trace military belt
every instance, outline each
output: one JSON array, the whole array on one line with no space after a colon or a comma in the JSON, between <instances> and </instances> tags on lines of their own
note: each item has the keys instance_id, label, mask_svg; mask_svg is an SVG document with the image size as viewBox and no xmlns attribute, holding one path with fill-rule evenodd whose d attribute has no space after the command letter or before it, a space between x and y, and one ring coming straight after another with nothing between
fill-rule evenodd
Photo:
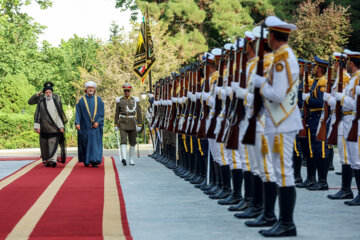
<instances>
[{"instance_id":1,"label":"military belt","mask_svg":"<svg viewBox=\"0 0 360 240\"><path fill-rule=\"evenodd\" d=\"M345 115L352 115L353 113L353 111L344 111L343 114L343 115L347 116Z\"/></svg>"},{"instance_id":2,"label":"military belt","mask_svg":"<svg viewBox=\"0 0 360 240\"><path fill-rule=\"evenodd\" d=\"M325 109L323 108L314 108L310 109L310 112L322 111Z\"/></svg>"},{"instance_id":3,"label":"military belt","mask_svg":"<svg viewBox=\"0 0 360 240\"><path fill-rule=\"evenodd\" d=\"M133 115L120 115L121 118L135 118L135 116Z\"/></svg>"}]
</instances>

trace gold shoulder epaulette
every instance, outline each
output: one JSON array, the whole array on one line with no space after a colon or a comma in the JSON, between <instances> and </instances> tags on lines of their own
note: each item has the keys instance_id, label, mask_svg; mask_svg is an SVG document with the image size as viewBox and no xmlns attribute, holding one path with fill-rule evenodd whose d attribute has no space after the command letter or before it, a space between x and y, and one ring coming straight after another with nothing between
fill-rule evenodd
<instances>
[{"instance_id":1,"label":"gold shoulder epaulette","mask_svg":"<svg viewBox=\"0 0 360 240\"><path fill-rule=\"evenodd\" d=\"M325 87L327 83L327 80L325 76L321 77L318 81L317 86L321 87Z\"/></svg>"},{"instance_id":2,"label":"gold shoulder epaulette","mask_svg":"<svg viewBox=\"0 0 360 240\"><path fill-rule=\"evenodd\" d=\"M283 50L285 51L280 51L274 54L274 63L281 61L282 61L286 60L289 56L288 51L287 51Z\"/></svg>"},{"instance_id":3,"label":"gold shoulder epaulette","mask_svg":"<svg viewBox=\"0 0 360 240\"><path fill-rule=\"evenodd\" d=\"M343 75L343 84L345 87L348 83L349 85L350 78L349 74L345 73Z\"/></svg>"}]
</instances>

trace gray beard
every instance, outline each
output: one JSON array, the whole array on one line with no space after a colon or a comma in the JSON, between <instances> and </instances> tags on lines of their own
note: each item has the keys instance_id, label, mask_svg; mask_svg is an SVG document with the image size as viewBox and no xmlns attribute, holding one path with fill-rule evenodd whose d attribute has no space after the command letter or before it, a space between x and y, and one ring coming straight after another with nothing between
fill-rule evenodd
<instances>
[{"instance_id":1,"label":"gray beard","mask_svg":"<svg viewBox=\"0 0 360 240\"><path fill-rule=\"evenodd\" d=\"M47 101L50 101L52 98L52 96L47 97L49 96L47 96L45 97Z\"/></svg>"}]
</instances>

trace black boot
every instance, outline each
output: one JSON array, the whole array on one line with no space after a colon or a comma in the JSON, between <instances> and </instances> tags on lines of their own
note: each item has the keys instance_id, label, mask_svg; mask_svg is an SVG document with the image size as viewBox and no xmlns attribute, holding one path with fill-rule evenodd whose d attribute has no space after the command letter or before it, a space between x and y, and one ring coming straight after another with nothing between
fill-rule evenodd
<instances>
[{"instance_id":1,"label":"black boot","mask_svg":"<svg viewBox=\"0 0 360 240\"><path fill-rule=\"evenodd\" d=\"M217 193L220 192L223 187L223 181L220 175L221 175L220 170L220 165L214 161L214 165L215 181L216 183L214 187L209 190L204 192L204 193L208 195L212 195Z\"/></svg>"},{"instance_id":2,"label":"black boot","mask_svg":"<svg viewBox=\"0 0 360 240\"><path fill-rule=\"evenodd\" d=\"M333 148L331 148L333 147L329 148L329 162L328 171L334 171L335 169L333 164L334 152Z\"/></svg>"},{"instance_id":3,"label":"black boot","mask_svg":"<svg viewBox=\"0 0 360 240\"><path fill-rule=\"evenodd\" d=\"M195 185L196 188L199 188L207 186L206 171L206 160L205 155L201 156L200 157L199 163L200 169L201 182Z\"/></svg>"},{"instance_id":4,"label":"black boot","mask_svg":"<svg viewBox=\"0 0 360 240\"><path fill-rule=\"evenodd\" d=\"M293 215L296 197L295 187L291 186L292 187L279 187L279 201L280 215L279 219L271 229L267 230L261 230L259 231L263 236L268 237L297 236L296 227L293 221Z\"/></svg>"},{"instance_id":5,"label":"black boot","mask_svg":"<svg viewBox=\"0 0 360 240\"><path fill-rule=\"evenodd\" d=\"M254 176L254 197L252 201L252 206L246 209L244 212L240 213L236 213L234 216L238 218L256 218L262 213L263 207L263 183L260 177L258 176Z\"/></svg>"},{"instance_id":6,"label":"black boot","mask_svg":"<svg viewBox=\"0 0 360 240\"><path fill-rule=\"evenodd\" d=\"M307 179L303 182L299 184L296 185L296 187L300 188L304 188L309 187L315 184L316 182L315 176L316 172L316 162L314 158L306 158L307 166Z\"/></svg>"},{"instance_id":7,"label":"black boot","mask_svg":"<svg viewBox=\"0 0 360 240\"><path fill-rule=\"evenodd\" d=\"M299 184L303 182L301 174L301 170L302 160L301 156L296 156L296 153L294 153L293 158L293 164L294 172L295 184Z\"/></svg>"},{"instance_id":8,"label":"black boot","mask_svg":"<svg viewBox=\"0 0 360 240\"><path fill-rule=\"evenodd\" d=\"M243 173L242 169L234 169L230 172L232 172L233 193L228 197L225 199L220 200L217 202L221 205L231 205L238 204L243 198L241 192L241 188L243 177Z\"/></svg>"},{"instance_id":9,"label":"black boot","mask_svg":"<svg viewBox=\"0 0 360 240\"><path fill-rule=\"evenodd\" d=\"M209 196L210 199L222 199L226 198L230 195L232 194L230 176L230 166L228 165L223 165L225 166L220 166L220 176L222 179L223 183L223 187L220 192L217 193Z\"/></svg>"},{"instance_id":10,"label":"black boot","mask_svg":"<svg viewBox=\"0 0 360 240\"><path fill-rule=\"evenodd\" d=\"M210 190L212 188L216 185L215 172L214 162L210 153L210 163L209 167L210 173L209 180L210 180L209 184L203 187L200 187L201 190L206 191Z\"/></svg>"},{"instance_id":11,"label":"black boot","mask_svg":"<svg viewBox=\"0 0 360 240\"><path fill-rule=\"evenodd\" d=\"M354 173L357 186L358 190L358 194L353 200L349 201L345 201L344 203L349 206L360 206L360 170L356 169L354 169Z\"/></svg>"},{"instance_id":12,"label":"black boot","mask_svg":"<svg viewBox=\"0 0 360 240\"><path fill-rule=\"evenodd\" d=\"M349 164L343 164L342 167L342 186L340 190L336 193L328 196L329 199L337 200L338 199L353 199L353 193L351 189L352 174L352 170Z\"/></svg>"},{"instance_id":13,"label":"black boot","mask_svg":"<svg viewBox=\"0 0 360 240\"><path fill-rule=\"evenodd\" d=\"M250 227L258 227L273 226L277 220L274 210L277 194L277 190L276 183L274 182L265 182L264 185L263 197L264 199L264 211L254 220L245 222L246 225Z\"/></svg>"},{"instance_id":14,"label":"black boot","mask_svg":"<svg viewBox=\"0 0 360 240\"><path fill-rule=\"evenodd\" d=\"M230 211L243 211L252 205L253 192L253 188L254 182L253 183L254 178L253 174L249 171L245 171L244 173L243 171L244 181L244 187L245 191L244 198L236 205L231 206L227 209Z\"/></svg>"},{"instance_id":15,"label":"black boot","mask_svg":"<svg viewBox=\"0 0 360 240\"><path fill-rule=\"evenodd\" d=\"M318 172L318 182L317 182L312 186L307 187L307 189L313 191L324 190L328 190L327 176L329 163L328 162L328 158L321 158L317 160Z\"/></svg>"}]
</instances>

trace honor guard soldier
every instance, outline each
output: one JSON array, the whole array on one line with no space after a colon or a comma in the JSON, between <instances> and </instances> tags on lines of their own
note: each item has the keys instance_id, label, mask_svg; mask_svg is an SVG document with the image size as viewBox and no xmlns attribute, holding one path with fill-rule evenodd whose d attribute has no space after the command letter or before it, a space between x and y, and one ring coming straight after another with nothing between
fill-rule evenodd
<instances>
[{"instance_id":1,"label":"honor guard soldier","mask_svg":"<svg viewBox=\"0 0 360 240\"><path fill-rule=\"evenodd\" d=\"M135 151L136 140L137 136L137 132L141 131L142 127L142 116L141 107L139 103L140 102L139 98L130 96L132 88L131 84L125 83L122 87L124 92L124 96L116 98L115 128L114 129L116 132L119 128L121 139L121 150L122 164L126 167L127 143L127 139L128 137L130 146L129 155L129 161L130 165L134 165L135 163L133 158Z\"/></svg>"},{"instance_id":2,"label":"honor guard soldier","mask_svg":"<svg viewBox=\"0 0 360 240\"><path fill-rule=\"evenodd\" d=\"M329 166L329 149L327 145L326 141L317 141L317 132L320 121L321 114L324 106L323 95L326 89L327 80L325 75L328 64L328 62L321 59L317 56L314 56L314 59L317 64L315 72L315 79L310 90L310 93L303 93L302 96L303 101L306 101L309 109L309 113L307 121L308 131L309 155L310 158L307 165L308 171L311 174L309 180L312 180L307 183L296 185L299 187L305 187L309 190L328 190L327 177L328 170ZM315 182L315 177L316 169L318 169L318 180L319 181Z\"/></svg>"},{"instance_id":3,"label":"honor guard soldier","mask_svg":"<svg viewBox=\"0 0 360 240\"><path fill-rule=\"evenodd\" d=\"M341 103L342 107L343 115L343 124L344 136L346 140L346 150L348 150L348 156L351 168L352 168L355 176L356 183L358 190L358 194L353 200L349 201L345 201L345 204L351 206L360 206L360 169L359 146L360 139L359 138L359 131L360 129L357 124L359 120L358 116L360 109L359 99L360 91L359 82L360 84L360 52L356 52L348 50L345 50L344 53L347 54L348 58L346 67L351 76L349 83L345 88L344 92L335 92L335 97L337 101Z\"/></svg>"},{"instance_id":4,"label":"honor guard soldier","mask_svg":"<svg viewBox=\"0 0 360 240\"><path fill-rule=\"evenodd\" d=\"M257 75L253 77L254 84L256 88L260 88L260 93L263 97L265 109L265 134L267 135L276 178L276 182L279 188L279 207L280 213L279 220L268 230L261 230L260 233L264 236L270 237L291 236L297 236L296 227L293 221L293 215L295 204L296 194L295 189L292 157L295 137L299 130L303 128L299 109L297 105L297 98L299 71L298 61L294 53L287 43L290 32L297 29L295 25L287 23L274 16L270 16L266 18L265 23L269 29L268 42L269 47L273 50L274 56L274 61L267 78Z\"/></svg>"}]
</instances>

